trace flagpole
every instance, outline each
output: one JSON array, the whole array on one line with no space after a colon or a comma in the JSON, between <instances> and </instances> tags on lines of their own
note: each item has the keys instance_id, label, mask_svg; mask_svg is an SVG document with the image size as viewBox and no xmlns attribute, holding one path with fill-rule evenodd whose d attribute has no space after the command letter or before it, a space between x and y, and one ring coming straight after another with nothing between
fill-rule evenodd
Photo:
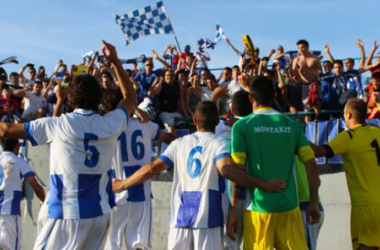
<instances>
[{"instance_id":1,"label":"flagpole","mask_svg":"<svg viewBox=\"0 0 380 250\"><path fill-rule=\"evenodd\" d=\"M176 35L172 24L169 17L168 13L166 11L164 3L163 6L164 10L165 8L165 12L167 15L168 20L172 27L173 34L176 42L179 53L182 54L181 47L180 49L180 45L179 43ZM161 1L162 3L164 2L162 1Z\"/></svg>"}]
</instances>

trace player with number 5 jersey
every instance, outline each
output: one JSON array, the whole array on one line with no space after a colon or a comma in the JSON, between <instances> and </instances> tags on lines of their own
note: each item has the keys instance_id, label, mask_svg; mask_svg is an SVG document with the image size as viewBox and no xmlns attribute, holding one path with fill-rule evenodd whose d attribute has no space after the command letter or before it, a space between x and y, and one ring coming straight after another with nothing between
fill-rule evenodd
<instances>
[{"instance_id":1,"label":"player with number 5 jersey","mask_svg":"<svg viewBox=\"0 0 380 250\"><path fill-rule=\"evenodd\" d=\"M281 191L285 186L284 182L273 180L270 184L250 176L243 170L237 168L233 165L230 156L230 146L228 142L214 134L215 127L219 122L218 112L215 103L208 101L198 103L193 120L197 128L197 132L178 139L172 142L160 158L142 168L130 177L121 181L117 180L113 181L113 189L118 192L141 183L166 169L173 169L173 183L171 205L171 217L168 245L168 249L192 249L217 250L222 249L222 239L223 215L221 203L222 194L225 190L223 177L231 178L238 183L247 186L265 188L269 191Z\"/></svg>"},{"instance_id":2,"label":"player with number 5 jersey","mask_svg":"<svg viewBox=\"0 0 380 250\"><path fill-rule=\"evenodd\" d=\"M109 214L114 203L113 194L111 188L111 178L110 174L113 155L116 149L117 138L124 129L127 123L129 114L133 113L135 101L135 91L117 56L116 49L110 44L103 41L103 54L115 69L124 99L119 103L118 108L104 116L97 113L100 102L100 86L97 80L89 74L76 77L73 82L68 94L69 105L75 110L73 112L64 114L59 117L43 118L23 124L10 124L0 123L0 137L9 137L28 138L33 145L48 144L50 149L50 172L49 197L47 202L48 214L48 219L37 236L34 249L99 249L105 236L109 220ZM58 95L58 111L62 101L63 97Z\"/></svg>"}]
</instances>

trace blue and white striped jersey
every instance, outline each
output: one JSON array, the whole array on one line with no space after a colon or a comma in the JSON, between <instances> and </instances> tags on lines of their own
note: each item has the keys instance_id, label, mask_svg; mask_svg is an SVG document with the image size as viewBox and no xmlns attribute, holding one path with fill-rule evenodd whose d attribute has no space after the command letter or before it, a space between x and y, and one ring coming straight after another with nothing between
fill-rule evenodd
<instances>
[{"instance_id":1,"label":"blue and white striped jersey","mask_svg":"<svg viewBox=\"0 0 380 250\"><path fill-rule=\"evenodd\" d=\"M110 212L114 202L114 197L111 184L111 172L112 158L116 149L117 138L126 126L128 117L125 110L119 108L103 116L88 110L76 109L72 112L55 118L42 118L25 124L24 129L32 145L48 144L50 148L50 177L49 198L47 202L49 218L58 219L79 219L96 217Z\"/></svg>"},{"instance_id":2,"label":"blue and white striped jersey","mask_svg":"<svg viewBox=\"0 0 380 250\"><path fill-rule=\"evenodd\" d=\"M152 140L159 138L159 129L158 125L152 122L142 123L136 118L131 118L128 122L127 126L117 139L118 140L116 153L114 156L112 163L113 177L120 179L126 179L143 166L151 162ZM132 187L120 193L116 194L116 201L117 205L125 204L127 201L134 202L140 202L151 199L151 184L149 180L141 184Z\"/></svg>"},{"instance_id":3,"label":"blue and white striped jersey","mask_svg":"<svg viewBox=\"0 0 380 250\"><path fill-rule=\"evenodd\" d=\"M219 227L223 225L223 216L221 200L222 195L225 191L225 182L217 170L216 163L219 159L226 157L230 157L230 146L229 142L217 136L210 132L198 132L185 136L172 142L164 153L160 157L169 167L174 169L173 174L173 181L171 207L171 216L170 227L183 228L208 228Z\"/></svg>"},{"instance_id":4,"label":"blue and white striped jersey","mask_svg":"<svg viewBox=\"0 0 380 250\"><path fill-rule=\"evenodd\" d=\"M17 157L14 153L6 151L0 154L0 215L20 215L20 203L23 196L23 181L30 176L34 176L35 175L26 161L21 158Z\"/></svg>"}]
</instances>

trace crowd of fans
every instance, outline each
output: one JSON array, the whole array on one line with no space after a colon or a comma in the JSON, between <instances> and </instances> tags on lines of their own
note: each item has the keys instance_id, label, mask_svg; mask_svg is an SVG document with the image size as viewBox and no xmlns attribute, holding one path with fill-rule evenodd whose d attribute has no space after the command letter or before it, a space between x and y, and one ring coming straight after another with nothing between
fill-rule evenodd
<instances>
[{"instance_id":1,"label":"crowd of fans","mask_svg":"<svg viewBox=\"0 0 380 250\"><path fill-rule=\"evenodd\" d=\"M151 119L163 124L172 133L179 117L191 119L198 101L211 100L217 103L220 116L228 117L230 113L230 105L233 94L240 90L249 90L250 83L258 76L264 75L271 79L276 93L274 108L282 112L296 113L302 111L311 111L315 115L305 117L306 121L313 119L323 119L322 109L338 113L342 110L347 100L352 97L362 98L368 105L369 118L379 117L380 87L380 51L373 62L378 45L374 43L368 58L366 59L363 42L359 39L357 43L361 53L361 59L357 69L355 69L355 59L335 60L327 44L324 48L328 58L324 61L321 55L310 50L307 40L299 40L297 43L298 51L285 51L281 45L269 51L268 55L260 57L259 48L255 48L255 54L250 56L237 50L230 45L239 56L237 64L223 68L220 75L215 75L207 67L210 57L200 46L197 52L192 52L190 46L186 46L184 52L179 52L174 45L168 45L161 56L153 49L151 57L144 57L139 61L132 61L132 68L126 70L133 81L137 96L137 106L144 111L140 119ZM58 88L64 92L70 90L70 82L76 74L60 59L52 74L49 76L42 65L38 69L31 63L27 63L17 72L8 73L0 67L1 121L16 123L28 121L41 117L53 115L56 99L55 94ZM86 58L81 65L85 70L81 73L90 73L98 80L104 92L118 87L117 76L112 68L97 52ZM373 80L364 88L361 80L361 74L370 70ZM70 111L67 101L63 108L63 112ZM104 111L107 100L99 108ZM156 70L155 64L159 63L163 66Z\"/></svg>"}]
</instances>

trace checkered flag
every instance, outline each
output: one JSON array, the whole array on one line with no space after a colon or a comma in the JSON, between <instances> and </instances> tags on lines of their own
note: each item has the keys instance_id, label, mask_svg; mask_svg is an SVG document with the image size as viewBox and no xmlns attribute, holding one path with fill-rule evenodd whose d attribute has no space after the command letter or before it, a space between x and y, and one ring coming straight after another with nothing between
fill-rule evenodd
<instances>
[{"instance_id":1,"label":"checkered flag","mask_svg":"<svg viewBox=\"0 0 380 250\"><path fill-rule=\"evenodd\" d=\"M138 38L144 36L152 34L174 34L173 28L167 15L162 1L157 3L134 11L125 15L121 16L115 15L116 23L121 27L124 34L125 34L126 44L127 45L131 43Z\"/></svg>"}]
</instances>

